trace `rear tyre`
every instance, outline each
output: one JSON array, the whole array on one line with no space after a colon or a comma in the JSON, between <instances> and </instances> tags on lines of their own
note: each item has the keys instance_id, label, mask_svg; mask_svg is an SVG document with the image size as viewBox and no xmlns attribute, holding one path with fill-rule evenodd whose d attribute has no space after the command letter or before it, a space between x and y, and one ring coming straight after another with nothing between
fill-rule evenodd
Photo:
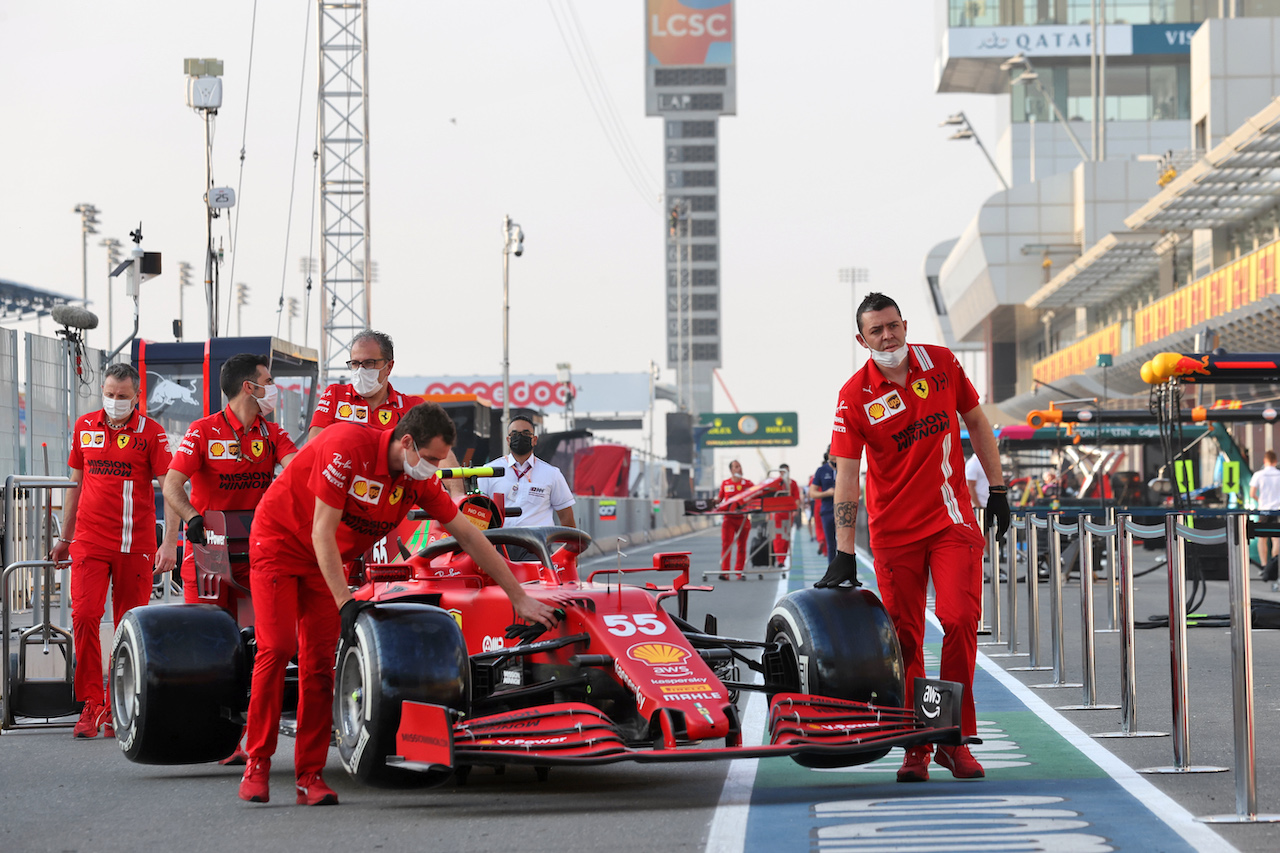
<instances>
[{"instance_id":1,"label":"rear tyre","mask_svg":"<svg viewBox=\"0 0 1280 853\"><path fill-rule=\"evenodd\" d=\"M130 760L145 764L184 764L217 761L233 753L241 737L240 715L246 705L250 674L238 627L229 614L214 605L143 606L129 611L120 622L113 643L109 687L116 734L120 748Z\"/></svg>"},{"instance_id":2,"label":"rear tyre","mask_svg":"<svg viewBox=\"0 0 1280 853\"><path fill-rule=\"evenodd\" d=\"M765 640L776 641L793 654L799 669L800 692L891 707L906 707L905 667L895 630L880 600L872 591L861 588L811 588L793 592L779 601L770 615ZM887 754L888 748L881 752L841 756L801 752L792 758L802 766L822 768L866 764Z\"/></svg>"},{"instance_id":3,"label":"rear tyre","mask_svg":"<svg viewBox=\"0 0 1280 853\"><path fill-rule=\"evenodd\" d=\"M376 787L427 787L442 784L452 775L452 770L417 772L386 765L387 756L396 754L396 739L403 701L414 701L445 706L464 713L470 710L469 657L461 631L453 617L439 608L421 604L383 604L360 612L353 635L341 640L335 683L334 719L340 756L346 769L358 781Z\"/></svg>"}]
</instances>

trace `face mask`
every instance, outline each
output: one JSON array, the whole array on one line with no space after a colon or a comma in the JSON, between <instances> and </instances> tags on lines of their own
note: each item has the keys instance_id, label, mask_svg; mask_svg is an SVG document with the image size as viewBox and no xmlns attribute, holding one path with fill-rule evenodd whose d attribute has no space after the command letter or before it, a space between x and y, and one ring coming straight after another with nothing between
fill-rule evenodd
<instances>
[{"instance_id":1,"label":"face mask","mask_svg":"<svg viewBox=\"0 0 1280 853\"><path fill-rule=\"evenodd\" d=\"M741 480L743 475L740 473L731 473L731 478L735 480Z\"/></svg>"},{"instance_id":2,"label":"face mask","mask_svg":"<svg viewBox=\"0 0 1280 853\"><path fill-rule=\"evenodd\" d=\"M533 445L533 441L532 436L517 433L509 437L509 447L514 454L523 456L531 452Z\"/></svg>"},{"instance_id":3,"label":"face mask","mask_svg":"<svg viewBox=\"0 0 1280 853\"><path fill-rule=\"evenodd\" d=\"M378 378L380 370L376 369L355 368L352 384L354 389L360 396L367 397L376 393L382 388L383 384Z\"/></svg>"},{"instance_id":4,"label":"face mask","mask_svg":"<svg viewBox=\"0 0 1280 853\"><path fill-rule=\"evenodd\" d=\"M783 482L789 481L790 477L789 471L785 469L781 471L780 476Z\"/></svg>"},{"instance_id":5,"label":"face mask","mask_svg":"<svg viewBox=\"0 0 1280 853\"><path fill-rule=\"evenodd\" d=\"M408 460L408 454L407 449L403 451L403 465L405 473L411 478L415 480L422 481L427 480L435 475L439 467L431 463L420 455L418 463L414 466L410 466ZM418 451L415 444L415 452Z\"/></svg>"},{"instance_id":6,"label":"face mask","mask_svg":"<svg viewBox=\"0 0 1280 853\"><path fill-rule=\"evenodd\" d=\"M893 351L879 351L871 350L870 355L877 365L891 369L899 366L907 356L907 347L904 345Z\"/></svg>"},{"instance_id":7,"label":"face mask","mask_svg":"<svg viewBox=\"0 0 1280 853\"><path fill-rule=\"evenodd\" d=\"M256 399L261 412L265 415L270 415L275 411L278 394L278 389L274 384L268 385L258 385L258 383L250 383L256 386L264 388L265 393L263 397Z\"/></svg>"},{"instance_id":8,"label":"face mask","mask_svg":"<svg viewBox=\"0 0 1280 853\"><path fill-rule=\"evenodd\" d=\"M110 398L104 395L103 399L104 409L108 417L114 421L121 421L128 417L134 408L134 402L132 399L122 400Z\"/></svg>"}]
</instances>

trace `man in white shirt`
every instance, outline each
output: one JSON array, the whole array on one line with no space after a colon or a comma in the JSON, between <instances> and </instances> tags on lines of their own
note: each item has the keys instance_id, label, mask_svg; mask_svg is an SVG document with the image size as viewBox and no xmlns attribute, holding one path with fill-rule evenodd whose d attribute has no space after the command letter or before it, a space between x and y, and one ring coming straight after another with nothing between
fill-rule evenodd
<instances>
[{"instance_id":1,"label":"man in white shirt","mask_svg":"<svg viewBox=\"0 0 1280 853\"><path fill-rule=\"evenodd\" d=\"M1277 456L1273 450L1267 450L1264 455L1264 468L1252 474L1250 489L1251 497L1255 500L1258 511L1266 521L1273 521L1280 518L1280 469L1276 468ZM1256 539L1258 550L1259 560L1264 569L1267 565L1270 537L1261 536ZM1280 554L1279 547L1276 554Z\"/></svg>"},{"instance_id":2,"label":"man in white shirt","mask_svg":"<svg viewBox=\"0 0 1280 853\"><path fill-rule=\"evenodd\" d=\"M504 521L504 526L545 526L557 524L566 527L576 527L573 510L574 497L559 469L537 458L533 453L538 441L532 421L523 415L511 419L508 442L511 453L490 462L489 466L503 466L506 472L499 478L487 478L479 480L481 490L490 497L502 493L506 507L519 507L522 514Z\"/></svg>"},{"instance_id":3,"label":"man in white shirt","mask_svg":"<svg viewBox=\"0 0 1280 853\"><path fill-rule=\"evenodd\" d=\"M976 508L985 508L989 495L989 482L978 456L975 452L968 460L965 467L965 474L972 506Z\"/></svg>"}]
</instances>

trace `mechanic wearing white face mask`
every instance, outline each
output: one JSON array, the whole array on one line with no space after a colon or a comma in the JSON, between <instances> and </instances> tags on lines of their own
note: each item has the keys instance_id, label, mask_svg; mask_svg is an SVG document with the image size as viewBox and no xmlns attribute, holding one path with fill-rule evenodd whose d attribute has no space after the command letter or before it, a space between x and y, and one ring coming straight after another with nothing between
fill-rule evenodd
<instances>
[{"instance_id":1,"label":"mechanic wearing white face mask","mask_svg":"<svg viewBox=\"0 0 1280 853\"><path fill-rule=\"evenodd\" d=\"M556 622L552 607L529 596L482 533L459 513L434 474L456 439L456 427L438 403L422 403L405 413L394 430L375 431L348 424L337 424L306 445L264 495L256 513L250 543L251 581L257 646L248 713L246 745L249 759L239 790L240 799L267 803L270 760L277 746L286 667L296 650L299 668L297 738L294 753L297 803L309 805L336 805L338 796L322 780L333 724L334 653L340 636L353 632L360 610L372 604L353 599L342 563L357 558L402 521L415 503L435 519L507 594L518 617L553 628Z\"/></svg>"},{"instance_id":2,"label":"mechanic wearing white face mask","mask_svg":"<svg viewBox=\"0 0 1280 853\"><path fill-rule=\"evenodd\" d=\"M72 445L67 466L76 485L65 493L61 534L50 554L56 563L71 558L71 598L75 661L75 699L84 703L80 719L73 730L73 737L114 736L109 696L104 693L100 625L110 584L115 624L131 608L149 603L154 575L174 568L178 523L167 511L165 540L158 549L155 537L156 514L152 478L164 477L171 460L167 436L160 424L135 410L140 388L139 372L129 364L113 364L104 372L102 409L77 419L71 434Z\"/></svg>"},{"instance_id":3,"label":"mechanic wearing white face mask","mask_svg":"<svg viewBox=\"0 0 1280 853\"><path fill-rule=\"evenodd\" d=\"M493 460L487 464L505 468L504 477L480 479L480 489L489 496L503 494L506 507L520 507L521 515L507 519L503 526L522 526L526 527L556 525L575 528L574 497L561 471L552 465L537 458L534 454L538 441L534 425L528 417L518 415L511 418L508 439L510 454Z\"/></svg>"},{"instance_id":4,"label":"mechanic wearing white face mask","mask_svg":"<svg viewBox=\"0 0 1280 853\"><path fill-rule=\"evenodd\" d=\"M310 424L307 441L315 438L324 427L341 422L361 424L380 430L392 430L406 411L423 401L421 397L399 393L390 384L389 377L394 364L394 346L390 335L367 329L356 335L352 342L347 366L352 372L352 383L332 385L325 389L319 400Z\"/></svg>"},{"instance_id":5,"label":"mechanic wearing white face mask","mask_svg":"<svg viewBox=\"0 0 1280 853\"><path fill-rule=\"evenodd\" d=\"M997 444L974 388L952 352L938 345L907 345L907 326L895 301L881 293L871 293L857 307L858 341L873 358L841 388L835 413L830 454L837 461L834 494L836 554L818 587L833 587L856 579L854 539L862 460L865 455L868 520L877 583L901 644L908 686L925 674L923 659L926 589L931 578L936 592L934 611L944 629L940 677L963 684L961 731L966 737L976 734L973 680L983 584L981 564L985 541L969 505L958 421L963 419L990 485L985 519L1003 537L1011 520ZM985 772L966 746L943 746L933 759L958 778L981 778ZM897 776L899 782L926 782L933 747L927 744L909 749Z\"/></svg>"},{"instance_id":6,"label":"mechanic wearing white face mask","mask_svg":"<svg viewBox=\"0 0 1280 853\"><path fill-rule=\"evenodd\" d=\"M205 545L203 513L208 510L229 511L249 511L255 509L275 475L276 465L287 465L298 450L284 429L268 418L275 410L277 391L267 357L249 352L228 357L220 369L220 388L229 401L223 410L193 422L174 454L175 458L164 483L164 496L170 508L185 522L188 542ZM185 548L182 572L185 603L200 603L196 581L193 548ZM221 598L214 603L226 607L228 598L224 590ZM192 485L190 500L184 487L189 479Z\"/></svg>"}]
</instances>

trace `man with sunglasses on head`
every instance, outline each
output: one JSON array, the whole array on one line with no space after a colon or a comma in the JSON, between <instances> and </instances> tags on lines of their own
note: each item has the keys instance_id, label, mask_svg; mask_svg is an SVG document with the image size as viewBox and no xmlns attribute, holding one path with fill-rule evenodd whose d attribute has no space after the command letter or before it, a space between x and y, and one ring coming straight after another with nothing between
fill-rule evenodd
<instances>
[{"instance_id":1,"label":"man with sunglasses on head","mask_svg":"<svg viewBox=\"0 0 1280 853\"><path fill-rule=\"evenodd\" d=\"M390 336L379 331L365 330L356 335L351 344L348 366L353 376L351 384L334 384L325 389L318 402L310 424L307 440L315 439L325 427L339 422L360 424L380 430L389 430L395 427L405 412L423 401L420 397L400 393L391 386L389 377L394 364L394 345Z\"/></svg>"},{"instance_id":2,"label":"man with sunglasses on head","mask_svg":"<svg viewBox=\"0 0 1280 853\"><path fill-rule=\"evenodd\" d=\"M166 503L185 523L188 543L206 545L203 512L210 511L249 511L255 509L275 475L276 465L286 466L298 450L286 432L277 424L266 419L276 410L277 391L266 356L243 352L226 359L220 371L220 389L229 401L221 411L193 422L176 451L163 487ZM185 603L199 603L193 548L187 547L181 570ZM191 481L190 499L184 486Z\"/></svg>"},{"instance_id":3,"label":"man with sunglasses on head","mask_svg":"<svg viewBox=\"0 0 1280 853\"><path fill-rule=\"evenodd\" d=\"M506 470L502 477L482 479L480 483L481 490L488 496L503 494L506 507L519 507L522 514L505 520L505 526L545 526L557 524L564 527L576 527L573 509L574 498L561 471L547 462L538 459L534 454L538 441L533 422L525 415L512 416L508 438L510 454L490 461L489 466L502 466Z\"/></svg>"}]
</instances>

